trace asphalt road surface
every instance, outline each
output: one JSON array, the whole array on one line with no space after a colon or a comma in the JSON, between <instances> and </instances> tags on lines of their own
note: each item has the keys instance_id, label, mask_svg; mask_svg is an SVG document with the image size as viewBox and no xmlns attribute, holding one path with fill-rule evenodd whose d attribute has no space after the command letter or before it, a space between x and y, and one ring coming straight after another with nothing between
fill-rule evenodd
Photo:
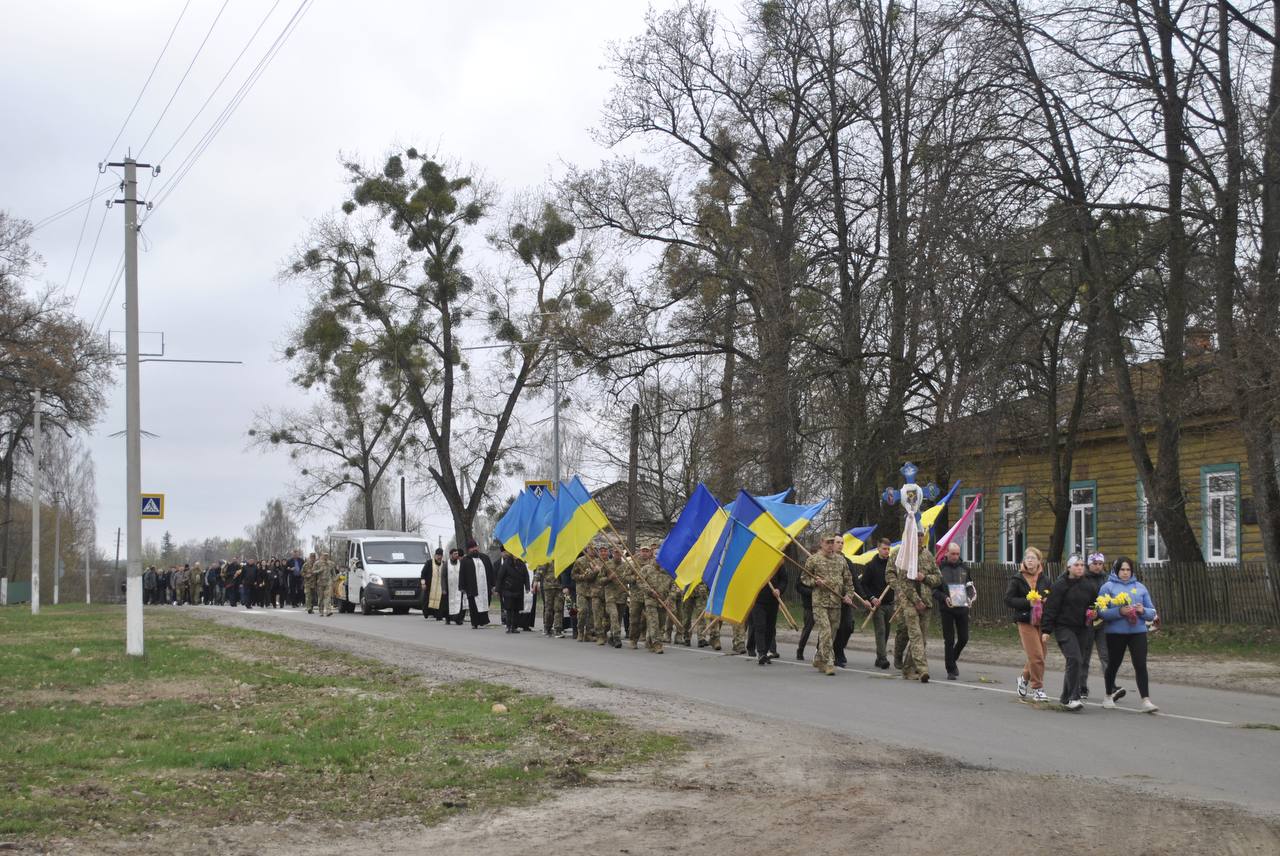
<instances>
[{"instance_id":1,"label":"asphalt road surface","mask_svg":"<svg viewBox=\"0 0 1280 856\"><path fill-rule=\"evenodd\" d=\"M680 696L753 714L830 730L836 735L933 751L975 766L1102 779L1195 800L1228 803L1265 816L1280 816L1280 699L1270 696L1173 685L1151 688L1162 712L1153 715L1135 712L1139 700L1133 687L1120 705L1129 710L1105 711L1094 701L1080 714L1044 710L1020 701L1015 690L1018 669L961 663L961 681L936 680L925 686L870 667L870 656L850 650L850 667L827 678L807 664L785 658L763 668L754 659L669 644L664 654L547 638L539 631L507 635L499 623L477 630L411 615L309 615L303 610L254 609L251 613L266 631L299 623L356 633L365 638L372 653L399 646L409 658L451 654L572 675L635 689ZM929 640L934 675L943 675L940 641ZM1062 675L1046 674L1046 691L1055 698ZM231 608L198 607L221 612Z\"/></svg>"}]
</instances>

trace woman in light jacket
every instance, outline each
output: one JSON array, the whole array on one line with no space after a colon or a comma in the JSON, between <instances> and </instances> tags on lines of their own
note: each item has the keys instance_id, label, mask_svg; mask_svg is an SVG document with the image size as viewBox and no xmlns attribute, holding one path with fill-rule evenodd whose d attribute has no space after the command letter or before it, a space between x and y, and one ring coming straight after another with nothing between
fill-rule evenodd
<instances>
[{"instance_id":1,"label":"woman in light jacket","mask_svg":"<svg viewBox=\"0 0 1280 856\"><path fill-rule=\"evenodd\" d=\"M1016 572L1010 577L1005 595L1005 604L1012 612L1026 660L1017 684L1018 694L1023 698L1030 696L1033 701L1045 702L1049 699L1043 688L1045 661L1045 645L1039 629L1039 617L1027 595L1033 590L1039 594L1042 601L1049 593L1051 580L1048 572L1044 569L1042 553L1036 547L1028 547L1025 552L1022 563Z\"/></svg>"},{"instance_id":2,"label":"woman in light jacket","mask_svg":"<svg viewBox=\"0 0 1280 856\"><path fill-rule=\"evenodd\" d=\"M1122 594L1130 601L1127 605L1110 605L1101 610L1100 616L1105 622L1109 659L1105 675L1106 696L1102 707L1109 709L1116 708L1116 703L1127 691L1116 686L1115 679L1126 650L1131 657L1138 689L1143 701L1141 707L1144 712L1155 712L1159 707L1150 699L1147 664L1147 645L1148 623L1157 619L1157 613L1149 592L1145 586L1134 577L1132 560L1121 556L1114 564L1112 572L1100 591L1099 598L1113 599Z\"/></svg>"}]
</instances>

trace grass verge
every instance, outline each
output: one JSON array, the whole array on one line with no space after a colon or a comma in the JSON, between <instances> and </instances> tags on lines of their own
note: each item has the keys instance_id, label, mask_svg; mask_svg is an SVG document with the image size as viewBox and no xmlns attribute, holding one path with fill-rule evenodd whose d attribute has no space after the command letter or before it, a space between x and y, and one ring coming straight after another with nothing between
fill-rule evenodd
<instances>
[{"instance_id":1,"label":"grass verge","mask_svg":"<svg viewBox=\"0 0 1280 856\"><path fill-rule=\"evenodd\" d=\"M123 610L112 607L61 606L33 617L25 609L0 609L0 792L6 794L0 836L79 836L103 830L129 834L167 823L206 826L250 820L413 817L430 824L463 809L526 803L558 787L582 782L588 774L679 752L677 738L633 729L604 713L569 709L506 687L472 682L431 685L390 667L270 634L235 629L165 611L147 613L147 657L125 656ZM495 702L507 706L505 715L492 712Z\"/></svg>"},{"instance_id":2,"label":"grass verge","mask_svg":"<svg viewBox=\"0 0 1280 856\"><path fill-rule=\"evenodd\" d=\"M1244 659L1280 663L1280 628L1244 625L1168 625L1149 635L1149 651L1152 656L1202 656L1227 659ZM1016 651L1019 645L1016 629L1011 624L973 625L970 632L970 639L1009 644Z\"/></svg>"}]
</instances>

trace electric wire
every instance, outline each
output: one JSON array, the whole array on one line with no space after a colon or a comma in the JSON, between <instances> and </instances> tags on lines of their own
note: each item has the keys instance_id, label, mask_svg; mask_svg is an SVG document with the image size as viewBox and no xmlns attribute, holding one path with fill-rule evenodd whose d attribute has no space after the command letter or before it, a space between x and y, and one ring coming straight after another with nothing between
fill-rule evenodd
<instances>
[{"instance_id":1,"label":"electric wire","mask_svg":"<svg viewBox=\"0 0 1280 856\"><path fill-rule=\"evenodd\" d=\"M72 305L73 311L77 305L83 292L102 233L110 209L104 206L103 215L93 243L91 251L85 264L81 281L75 298Z\"/></svg>"},{"instance_id":2,"label":"electric wire","mask_svg":"<svg viewBox=\"0 0 1280 856\"><path fill-rule=\"evenodd\" d=\"M230 0L224 0L196 51L182 75L161 112L138 151L138 157L140 157L166 115L174 100L178 94L207 43Z\"/></svg>"},{"instance_id":3,"label":"electric wire","mask_svg":"<svg viewBox=\"0 0 1280 856\"><path fill-rule=\"evenodd\" d=\"M80 208L113 191L115 187L107 187L66 207L35 222L31 228L33 232L41 229L72 213Z\"/></svg>"}]
</instances>

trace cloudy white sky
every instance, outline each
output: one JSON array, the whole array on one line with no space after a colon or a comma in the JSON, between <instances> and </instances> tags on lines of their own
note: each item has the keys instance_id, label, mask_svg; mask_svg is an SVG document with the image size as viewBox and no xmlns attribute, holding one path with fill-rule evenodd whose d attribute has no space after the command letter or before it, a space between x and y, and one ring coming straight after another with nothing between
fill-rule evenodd
<instances>
[{"instance_id":1,"label":"cloudy white sky","mask_svg":"<svg viewBox=\"0 0 1280 856\"><path fill-rule=\"evenodd\" d=\"M157 539L165 528L178 540L239 533L293 477L287 456L247 450L245 431L256 408L302 403L275 352L300 307L300 291L275 281L282 261L312 220L337 206L345 190L338 152L375 161L393 145L416 145L477 166L506 192L536 187L566 163L593 164L606 154L589 137L612 81L603 66L606 44L641 32L647 0L571 0L439 2L316 0L304 3L300 23L225 127L178 185L170 186L183 160L298 9L300 1L190 0L153 79L115 148L109 148L187 0L0 2L0 208L35 222L90 194L100 159L120 160L128 147L144 162L165 158L149 197L173 190L146 223L140 266L140 312L143 331L164 331L168 357L243 360L241 367L148 363L142 367L142 425L158 437L144 440L143 490L167 493L167 520L144 524L144 537ZM100 330L123 330L122 288L106 300L123 247L122 209L94 204L37 231L34 242L45 261L41 279L67 288L82 316L92 321L104 306ZM122 374L104 418L89 440L97 465L99 545L110 554L124 517L124 441L107 436L124 428ZM178 138L265 16L266 24L185 137ZM318 532L334 515L318 514L303 531Z\"/></svg>"}]
</instances>

